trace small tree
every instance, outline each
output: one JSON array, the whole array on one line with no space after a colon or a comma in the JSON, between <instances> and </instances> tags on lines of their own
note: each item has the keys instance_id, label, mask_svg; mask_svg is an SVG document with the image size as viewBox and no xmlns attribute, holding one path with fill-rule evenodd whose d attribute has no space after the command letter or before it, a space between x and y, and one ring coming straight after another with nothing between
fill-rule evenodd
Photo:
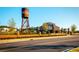
<instances>
[{"instance_id":1,"label":"small tree","mask_svg":"<svg viewBox=\"0 0 79 59\"><path fill-rule=\"evenodd\" d=\"M35 30L34 27L31 27L30 30L33 34Z\"/></svg>"},{"instance_id":2,"label":"small tree","mask_svg":"<svg viewBox=\"0 0 79 59\"><path fill-rule=\"evenodd\" d=\"M74 33L75 32L77 27L76 26L74 23L71 27L71 31Z\"/></svg>"},{"instance_id":3,"label":"small tree","mask_svg":"<svg viewBox=\"0 0 79 59\"><path fill-rule=\"evenodd\" d=\"M13 31L16 25L16 24L13 18L9 20L8 23L9 28L10 27L9 31Z\"/></svg>"},{"instance_id":4,"label":"small tree","mask_svg":"<svg viewBox=\"0 0 79 59\"><path fill-rule=\"evenodd\" d=\"M66 33L66 28L64 28L64 33Z\"/></svg>"},{"instance_id":5,"label":"small tree","mask_svg":"<svg viewBox=\"0 0 79 59\"><path fill-rule=\"evenodd\" d=\"M70 32L70 28L67 29L68 35Z\"/></svg>"},{"instance_id":6,"label":"small tree","mask_svg":"<svg viewBox=\"0 0 79 59\"><path fill-rule=\"evenodd\" d=\"M61 33L65 32L64 31L63 27L62 29L61 27Z\"/></svg>"},{"instance_id":7,"label":"small tree","mask_svg":"<svg viewBox=\"0 0 79 59\"><path fill-rule=\"evenodd\" d=\"M48 29L48 24L46 23L44 23L43 26L42 26L44 31L46 32Z\"/></svg>"},{"instance_id":8,"label":"small tree","mask_svg":"<svg viewBox=\"0 0 79 59\"><path fill-rule=\"evenodd\" d=\"M14 28L15 28L16 24L13 18L9 20L8 25L9 27Z\"/></svg>"}]
</instances>

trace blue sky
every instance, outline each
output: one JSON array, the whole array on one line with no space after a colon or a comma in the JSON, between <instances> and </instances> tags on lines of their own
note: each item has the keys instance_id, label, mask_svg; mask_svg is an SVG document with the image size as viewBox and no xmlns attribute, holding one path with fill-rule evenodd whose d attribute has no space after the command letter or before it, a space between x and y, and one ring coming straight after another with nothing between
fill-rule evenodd
<instances>
[{"instance_id":1,"label":"blue sky","mask_svg":"<svg viewBox=\"0 0 79 59\"><path fill-rule=\"evenodd\" d=\"M34 26L33 27L42 25L44 22L52 22L61 27L67 28L71 26L73 24L77 25L78 30L79 28L78 24L79 26L79 8L77 7L71 7L73 8L67 7L69 8L65 7L29 7L29 20L30 26ZM16 23L16 27L20 28L21 26L21 20L22 22L21 15L21 7L0 7L0 25L7 25L9 19L14 18L14 19Z\"/></svg>"}]
</instances>

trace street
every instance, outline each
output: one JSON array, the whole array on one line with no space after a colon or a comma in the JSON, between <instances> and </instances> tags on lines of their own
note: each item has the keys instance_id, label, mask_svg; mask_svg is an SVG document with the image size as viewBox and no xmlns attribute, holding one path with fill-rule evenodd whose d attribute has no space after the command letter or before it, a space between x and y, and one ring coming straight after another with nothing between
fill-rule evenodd
<instances>
[{"instance_id":1,"label":"street","mask_svg":"<svg viewBox=\"0 0 79 59\"><path fill-rule=\"evenodd\" d=\"M0 46L0 52L62 52L67 49L71 49L74 48L79 47L79 36L77 35L70 37L64 37L54 38L44 39L36 40L22 41L18 42L6 43L1 43Z\"/></svg>"}]
</instances>

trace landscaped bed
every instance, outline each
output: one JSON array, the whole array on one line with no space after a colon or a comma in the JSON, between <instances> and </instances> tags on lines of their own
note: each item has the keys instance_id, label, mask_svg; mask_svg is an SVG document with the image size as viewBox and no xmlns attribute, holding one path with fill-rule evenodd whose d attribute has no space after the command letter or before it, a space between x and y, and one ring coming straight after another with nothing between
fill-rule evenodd
<instances>
[{"instance_id":1,"label":"landscaped bed","mask_svg":"<svg viewBox=\"0 0 79 59\"><path fill-rule=\"evenodd\" d=\"M10 39L21 38L25 38L38 37L46 37L59 36L65 36L67 34L49 34L51 35L47 34L40 34L42 35L36 34L28 34L30 35L27 34L25 35L0 35L0 39Z\"/></svg>"}]
</instances>

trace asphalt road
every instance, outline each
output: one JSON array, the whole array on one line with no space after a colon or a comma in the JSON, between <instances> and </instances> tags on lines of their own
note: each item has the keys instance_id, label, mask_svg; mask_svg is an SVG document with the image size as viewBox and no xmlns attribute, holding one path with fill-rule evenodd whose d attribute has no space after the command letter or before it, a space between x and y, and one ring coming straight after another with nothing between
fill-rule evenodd
<instances>
[{"instance_id":1,"label":"asphalt road","mask_svg":"<svg viewBox=\"0 0 79 59\"><path fill-rule=\"evenodd\" d=\"M46 39L36 40L24 41L20 42L8 43L0 44L0 52L61 52L67 49L71 49L74 48L79 47L79 36L78 35L73 37L68 37L56 38Z\"/></svg>"}]
</instances>

